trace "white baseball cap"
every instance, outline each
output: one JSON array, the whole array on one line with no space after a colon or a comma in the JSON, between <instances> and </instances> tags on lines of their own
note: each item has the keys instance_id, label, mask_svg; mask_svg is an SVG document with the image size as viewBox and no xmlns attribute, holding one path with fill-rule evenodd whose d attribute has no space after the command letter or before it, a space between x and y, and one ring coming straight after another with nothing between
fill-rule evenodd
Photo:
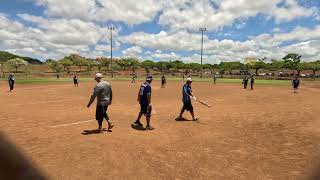
<instances>
[{"instance_id":1,"label":"white baseball cap","mask_svg":"<svg viewBox=\"0 0 320 180\"><path fill-rule=\"evenodd\" d=\"M100 73L97 73L95 76L95 78L102 78L104 76Z\"/></svg>"},{"instance_id":2,"label":"white baseball cap","mask_svg":"<svg viewBox=\"0 0 320 180\"><path fill-rule=\"evenodd\" d=\"M190 77L185 80L190 81L192 82L192 78Z\"/></svg>"}]
</instances>

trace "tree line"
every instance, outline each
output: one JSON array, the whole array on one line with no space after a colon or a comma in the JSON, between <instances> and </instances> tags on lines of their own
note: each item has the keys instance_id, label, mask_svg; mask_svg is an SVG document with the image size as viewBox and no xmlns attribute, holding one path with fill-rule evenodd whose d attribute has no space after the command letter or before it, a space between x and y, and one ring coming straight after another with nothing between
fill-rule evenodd
<instances>
[{"instance_id":1,"label":"tree line","mask_svg":"<svg viewBox=\"0 0 320 180\"><path fill-rule=\"evenodd\" d=\"M112 62L110 58L105 58L103 57L94 59L86 58L76 54L72 54L61 59L57 60L48 59L45 63L50 66L52 70L58 74L62 72L70 73L70 69L73 65L78 67L78 72L88 72L92 71L94 67L99 71L109 72L112 70L120 71L125 70L130 70L134 73L139 67L145 69L146 73L150 73L151 70L163 73L198 73L201 71L213 73L218 73L222 75L226 73L231 74L236 70L241 71L254 71L255 74L258 74L260 70L277 71L290 70L294 74L300 74L301 71L310 69L315 77L317 71L320 71L320 60L309 62L302 62L301 60L302 56L298 54L292 53L287 55L280 60L268 60L266 57L255 59L249 62L243 63L238 61L224 62L217 64L204 64L202 65L198 63L185 63L179 60L167 61L160 61L156 62L151 60L146 60L142 61L134 57L114 58ZM20 58L15 58L7 61L0 61L2 69L5 62L17 72L19 68L28 64L26 61Z\"/></svg>"}]
</instances>

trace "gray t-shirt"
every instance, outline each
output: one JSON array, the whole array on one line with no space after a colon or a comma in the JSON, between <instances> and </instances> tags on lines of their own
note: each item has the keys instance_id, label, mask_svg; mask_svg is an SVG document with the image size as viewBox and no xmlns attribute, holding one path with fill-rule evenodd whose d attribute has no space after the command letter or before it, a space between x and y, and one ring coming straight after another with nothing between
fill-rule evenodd
<instances>
[{"instance_id":1,"label":"gray t-shirt","mask_svg":"<svg viewBox=\"0 0 320 180\"><path fill-rule=\"evenodd\" d=\"M102 81L97 84L94 89L93 94L94 97L97 97L97 104L100 105L108 105L110 101L111 97L111 85L107 82L102 80Z\"/></svg>"}]
</instances>

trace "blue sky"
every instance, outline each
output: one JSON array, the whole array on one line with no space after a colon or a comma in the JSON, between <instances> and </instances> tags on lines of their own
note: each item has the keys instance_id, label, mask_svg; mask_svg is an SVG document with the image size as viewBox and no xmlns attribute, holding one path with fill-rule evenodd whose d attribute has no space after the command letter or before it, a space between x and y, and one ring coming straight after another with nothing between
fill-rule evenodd
<instances>
[{"instance_id":1,"label":"blue sky","mask_svg":"<svg viewBox=\"0 0 320 180\"><path fill-rule=\"evenodd\" d=\"M0 7L0 49L21 55L34 57L44 60L50 58L59 59L69 54L74 53L93 58L110 55L110 34L106 27L112 25L116 27L114 34L114 55L118 57L132 56L140 59L165 60L174 60L178 59L187 62L198 62L200 58L201 33L197 30L201 27L207 27L204 37L204 62L209 63L217 63L223 61L242 61L247 57L275 59L280 59L287 53L298 53L303 55L303 61L320 60L320 0L263 0L257 1L243 0L236 3L232 0L143 0L139 1L129 0L86 0L2 0Z\"/></svg>"}]
</instances>

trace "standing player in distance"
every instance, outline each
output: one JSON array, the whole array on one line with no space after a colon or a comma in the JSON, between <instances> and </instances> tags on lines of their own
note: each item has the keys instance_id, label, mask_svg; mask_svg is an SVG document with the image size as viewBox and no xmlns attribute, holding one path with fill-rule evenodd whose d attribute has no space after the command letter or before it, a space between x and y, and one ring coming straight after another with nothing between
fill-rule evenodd
<instances>
[{"instance_id":1,"label":"standing player in distance","mask_svg":"<svg viewBox=\"0 0 320 180\"><path fill-rule=\"evenodd\" d=\"M214 74L213 77L214 84L216 84L217 76L218 75Z\"/></svg>"},{"instance_id":2,"label":"standing player in distance","mask_svg":"<svg viewBox=\"0 0 320 180\"><path fill-rule=\"evenodd\" d=\"M292 85L294 89L294 92L295 94L298 93L298 89L300 85L300 81L296 75L292 82Z\"/></svg>"},{"instance_id":3,"label":"standing player in distance","mask_svg":"<svg viewBox=\"0 0 320 180\"><path fill-rule=\"evenodd\" d=\"M164 75L161 77L161 88L165 88L166 86L166 79Z\"/></svg>"},{"instance_id":4,"label":"standing player in distance","mask_svg":"<svg viewBox=\"0 0 320 180\"><path fill-rule=\"evenodd\" d=\"M247 89L248 81L249 77L248 79L248 75L245 75L242 82L244 89Z\"/></svg>"},{"instance_id":5,"label":"standing player in distance","mask_svg":"<svg viewBox=\"0 0 320 180\"><path fill-rule=\"evenodd\" d=\"M137 76L138 75L134 74L132 76L132 82L130 83L135 83L135 78L136 80Z\"/></svg>"},{"instance_id":6,"label":"standing player in distance","mask_svg":"<svg viewBox=\"0 0 320 180\"><path fill-rule=\"evenodd\" d=\"M14 86L15 82L14 75L11 73L10 73L8 78L8 82L10 91L11 93L14 89Z\"/></svg>"},{"instance_id":7,"label":"standing player in distance","mask_svg":"<svg viewBox=\"0 0 320 180\"><path fill-rule=\"evenodd\" d=\"M152 108L151 99L151 84L153 79L151 75L148 75L146 79L146 82L143 83L140 88L138 93L138 97L137 101L139 102L140 106L140 111L136 121L132 124L135 125L143 127L143 125L140 121L140 120L143 114L144 115L146 116L147 125L145 129L148 130L153 130L154 128L150 125Z\"/></svg>"},{"instance_id":8,"label":"standing player in distance","mask_svg":"<svg viewBox=\"0 0 320 180\"><path fill-rule=\"evenodd\" d=\"M183 106L181 110L180 114L178 118L176 118L176 120L183 119L183 114L185 110L189 111L194 121L198 120L199 118L195 116L193 108L191 101L191 99L196 100L196 98L193 94L191 87L192 81L193 80L189 77L187 80L186 84L184 85L182 89L183 101Z\"/></svg>"},{"instance_id":9,"label":"standing player in distance","mask_svg":"<svg viewBox=\"0 0 320 180\"><path fill-rule=\"evenodd\" d=\"M107 120L108 124L108 130L112 129L113 127L113 125L110 120L107 113L108 106L112 104L112 92L111 85L107 82L101 79L103 77L101 73L97 73L95 76L95 79L98 84L95 87L87 106L89 108L94 101L97 96L96 116L96 121L97 119L98 123L99 126L97 130L99 133L103 131L102 126L103 120L104 118Z\"/></svg>"},{"instance_id":10,"label":"standing player in distance","mask_svg":"<svg viewBox=\"0 0 320 180\"><path fill-rule=\"evenodd\" d=\"M252 90L253 90L254 82L254 75L251 75L250 81L251 89Z\"/></svg>"},{"instance_id":11,"label":"standing player in distance","mask_svg":"<svg viewBox=\"0 0 320 180\"><path fill-rule=\"evenodd\" d=\"M75 75L73 79L74 83L74 86L77 87L79 86L79 79L77 75L76 76Z\"/></svg>"}]
</instances>

